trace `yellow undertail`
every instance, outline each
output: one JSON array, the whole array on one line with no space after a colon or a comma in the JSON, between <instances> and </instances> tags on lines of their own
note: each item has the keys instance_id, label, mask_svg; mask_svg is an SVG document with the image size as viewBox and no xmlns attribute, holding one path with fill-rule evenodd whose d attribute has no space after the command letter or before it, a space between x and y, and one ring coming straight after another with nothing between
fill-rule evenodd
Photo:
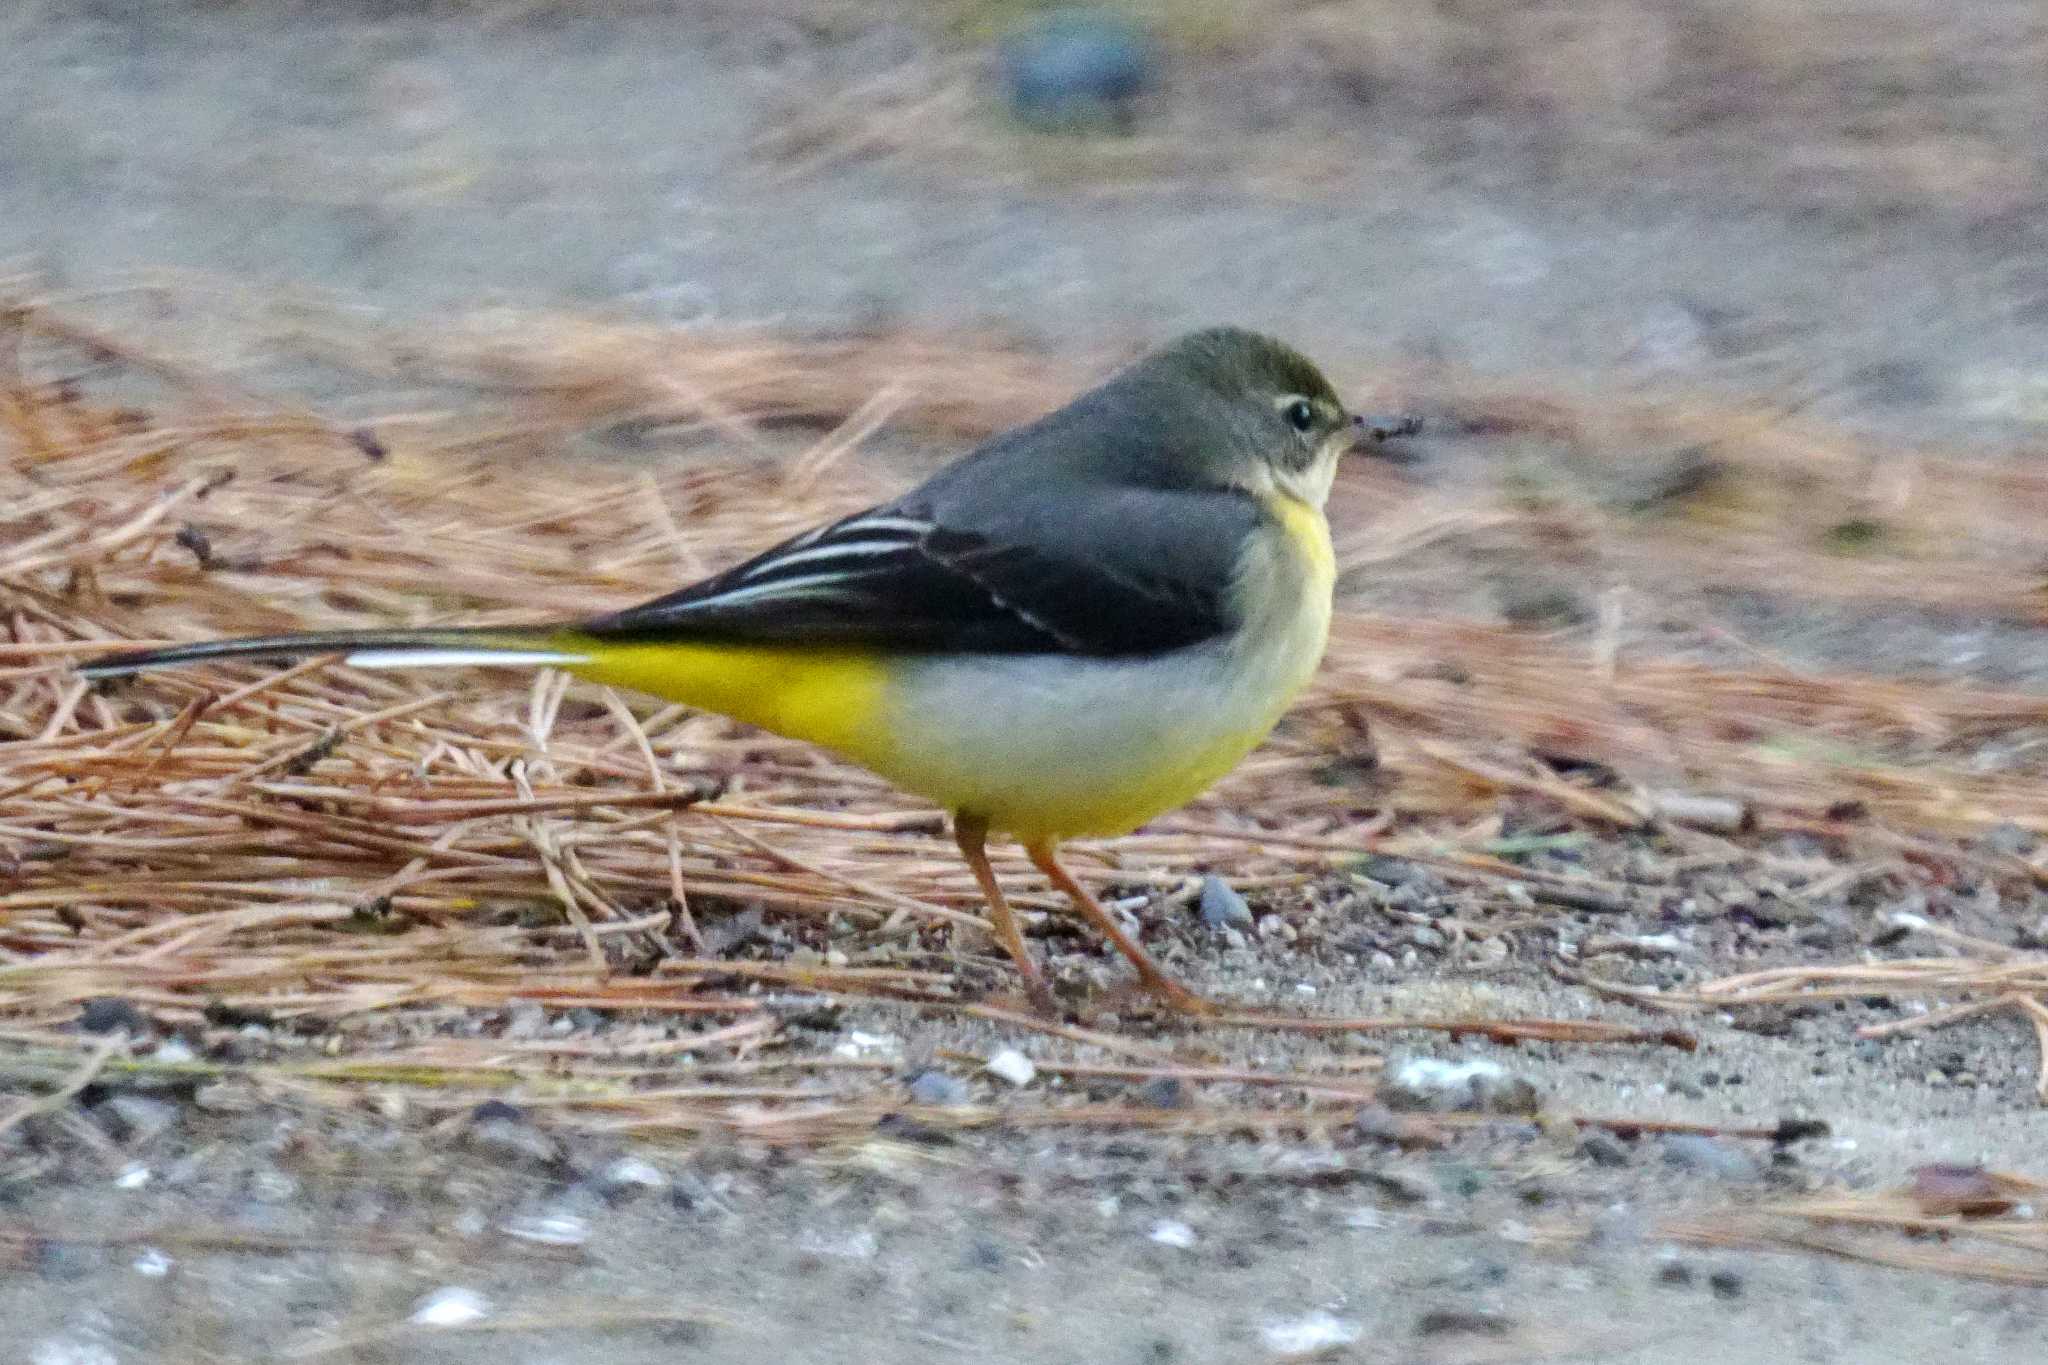
<instances>
[{"instance_id":1,"label":"yellow undertail","mask_svg":"<svg viewBox=\"0 0 2048 1365\"><path fill-rule=\"evenodd\" d=\"M570 634L549 641L552 646L584 656L585 661L564 666L578 677L718 713L772 732L829 748L865 764L886 758L888 737L882 733L882 712L888 677L884 660L871 653L849 650L714 643L619 644Z\"/></svg>"}]
</instances>

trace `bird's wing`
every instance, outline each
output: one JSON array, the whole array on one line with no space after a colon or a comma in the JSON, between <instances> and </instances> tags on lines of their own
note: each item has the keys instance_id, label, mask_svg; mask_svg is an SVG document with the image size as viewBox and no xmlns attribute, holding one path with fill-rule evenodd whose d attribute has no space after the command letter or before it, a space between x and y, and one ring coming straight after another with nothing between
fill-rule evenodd
<instances>
[{"instance_id":1,"label":"bird's wing","mask_svg":"<svg viewBox=\"0 0 2048 1365\"><path fill-rule=\"evenodd\" d=\"M1252 497L1228 493L1122 488L1056 501L1026 494L1001 500L909 496L796 537L724 573L651 602L584 624L579 631L604 639L830 644L908 652L955 651L1116 656L1159 652L1219 636L1235 624L1230 591L1245 539L1263 514Z\"/></svg>"}]
</instances>

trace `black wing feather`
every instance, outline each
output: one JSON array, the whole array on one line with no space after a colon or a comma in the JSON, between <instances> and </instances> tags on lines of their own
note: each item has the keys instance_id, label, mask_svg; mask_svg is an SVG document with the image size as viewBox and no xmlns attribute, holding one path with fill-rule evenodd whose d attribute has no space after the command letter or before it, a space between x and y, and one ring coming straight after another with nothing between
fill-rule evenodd
<instances>
[{"instance_id":1,"label":"black wing feather","mask_svg":"<svg viewBox=\"0 0 2048 1365\"><path fill-rule=\"evenodd\" d=\"M648 603L584 624L583 632L610 639L713 639L752 643L832 643L907 652L1057 653L1109 657L1154 653L1200 642L1230 629L1229 585L1242 537L1260 513L1249 496L1121 490L1076 501L1091 508L1082 525L1041 521L1032 513L1074 512L1014 500L1000 517L961 517L984 526L959 526L941 510L914 495L787 541L715 577ZM1132 497L1173 499L1169 507L1124 505Z\"/></svg>"}]
</instances>

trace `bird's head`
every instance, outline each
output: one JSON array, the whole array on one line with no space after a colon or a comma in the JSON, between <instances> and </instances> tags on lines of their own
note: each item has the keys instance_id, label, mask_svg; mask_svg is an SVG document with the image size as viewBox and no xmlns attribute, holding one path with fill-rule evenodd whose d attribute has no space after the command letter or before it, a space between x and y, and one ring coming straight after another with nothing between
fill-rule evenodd
<instances>
[{"instance_id":1,"label":"bird's head","mask_svg":"<svg viewBox=\"0 0 2048 1365\"><path fill-rule=\"evenodd\" d=\"M1188 334L1140 361L1128 374L1174 409L1174 416L1160 415L1174 459L1198 466L1184 471L1206 484L1239 487L1259 495L1282 494L1319 509L1325 502L1340 459L1368 438L1319 369L1301 353L1274 338L1243 329L1221 326Z\"/></svg>"}]
</instances>

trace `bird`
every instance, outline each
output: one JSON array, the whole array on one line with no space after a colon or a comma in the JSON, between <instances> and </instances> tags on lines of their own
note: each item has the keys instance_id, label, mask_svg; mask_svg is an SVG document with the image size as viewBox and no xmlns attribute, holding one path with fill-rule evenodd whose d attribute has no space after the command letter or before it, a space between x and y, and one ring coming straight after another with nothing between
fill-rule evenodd
<instances>
[{"instance_id":1,"label":"bird","mask_svg":"<svg viewBox=\"0 0 2048 1365\"><path fill-rule=\"evenodd\" d=\"M1138 359L1046 416L991 438L900 496L801 533L714 575L644 603L577 622L526 627L375 628L207 641L103 656L78 670L92 680L219 660L279 660L334 653L354 667L542 666L715 713L826 749L947 810L955 842L987 904L990 929L1040 1010L1058 1009L987 856L991 835L1006 835L1134 969L1141 984L1167 1008L1200 1015L1217 1007L1170 975L1063 865L1058 848L1069 839L1120 836L1199 795L1265 739L1317 669L1327 642L1337 567L1324 507L1342 456L1389 436L1384 422L1351 415L1317 365L1282 340L1227 325L1191 332Z\"/></svg>"}]
</instances>

